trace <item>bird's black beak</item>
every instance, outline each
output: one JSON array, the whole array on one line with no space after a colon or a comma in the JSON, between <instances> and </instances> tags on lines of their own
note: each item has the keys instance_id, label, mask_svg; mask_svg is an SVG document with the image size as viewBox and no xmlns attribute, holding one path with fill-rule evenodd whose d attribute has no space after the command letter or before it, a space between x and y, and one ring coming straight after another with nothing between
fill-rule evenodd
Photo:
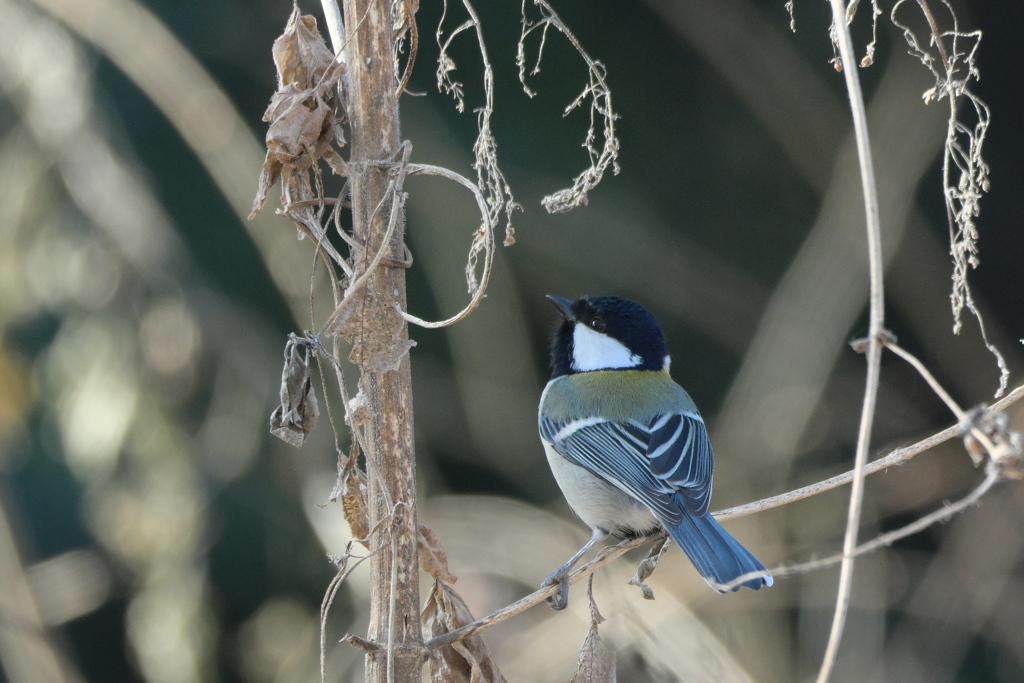
<instances>
[{"instance_id":1,"label":"bird's black beak","mask_svg":"<svg viewBox=\"0 0 1024 683\"><path fill-rule=\"evenodd\" d=\"M563 297L552 295L547 295L547 299L552 303L566 321L571 322L576 322L576 317L572 310L573 302Z\"/></svg>"}]
</instances>

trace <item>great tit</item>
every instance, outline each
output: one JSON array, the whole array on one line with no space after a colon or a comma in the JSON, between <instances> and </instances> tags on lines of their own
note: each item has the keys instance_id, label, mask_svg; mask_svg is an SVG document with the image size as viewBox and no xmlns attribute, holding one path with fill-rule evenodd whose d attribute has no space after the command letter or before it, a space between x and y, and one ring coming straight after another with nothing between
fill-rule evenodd
<instances>
[{"instance_id":1,"label":"great tit","mask_svg":"<svg viewBox=\"0 0 1024 683\"><path fill-rule=\"evenodd\" d=\"M594 532L589 542L541 585L557 584L560 590L550 601L557 610L567 606L569 573L574 564L591 546L609 535L621 539L642 537L664 528L711 587L723 594L734 580L747 577L740 585L755 589L772 585L771 573L708 513L712 489L713 455L705 425L692 399L669 375L670 359L661 326L652 314L635 302L620 297L584 297L576 301L548 296L563 318L551 349L552 378L543 391L539 409L539 430L553 475L572 509Z\"/></svg>"}]
</instances>

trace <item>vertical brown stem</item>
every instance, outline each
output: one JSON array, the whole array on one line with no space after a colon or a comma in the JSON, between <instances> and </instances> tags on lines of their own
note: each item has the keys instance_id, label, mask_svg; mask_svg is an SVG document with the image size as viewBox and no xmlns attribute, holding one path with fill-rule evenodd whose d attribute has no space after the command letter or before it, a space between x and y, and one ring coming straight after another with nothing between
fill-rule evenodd
<instances>
[{"instance_id":1,"label":"vertical brown stem","mask_svg":"<svg viewBox=\"0 0 1024 683\"><path fill-rule=\"evenodd\" d=\"M395 369L384 369L374 351L405 345L409 331L395 309L406 309L405 270L383 265L376 269L367 283L361 311L355 313L361 324L356 343L364 350L356 355L361 367L360 388L371 405L366 444L370 524L375 531L371 538L371 614L368 638L385 647L366 654L366 682L420 682L422 638L419 615L417 526L410 361L405 353ZM389 167L399 147L399 126L391 12L392 0L345 0L348 95L347 110L351 125L351 191L354 231L369 257L376 253L386 234L392 199L382 203L389 189ZM395 261L404 261L401 218L385 255ZM393 513L395 518L380 523Z\"/></svg>"}]
</instances>

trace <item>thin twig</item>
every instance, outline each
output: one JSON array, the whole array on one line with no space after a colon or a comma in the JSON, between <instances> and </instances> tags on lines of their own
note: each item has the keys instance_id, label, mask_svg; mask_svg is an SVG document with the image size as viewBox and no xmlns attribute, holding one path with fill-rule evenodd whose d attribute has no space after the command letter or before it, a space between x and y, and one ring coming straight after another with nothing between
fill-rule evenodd
<instances>
[{"instance_id":1,"label":"thin twig","mask_svg":"<svg viewBox=\"0 0 1024 683\"><path fill-rule=\"evenodd\" d=\"M327 237L327 229L321 229L320 236L317 241L316 252L324 262L330 281L333 300L335 308L339 305L342 296L341 285L336 272L326 250L322 246ZM315 254L311 269L309 294L311 327L316 327L315 304L315 282L317 259ZM342 259L340 262L347 277L351 277L352 273L347 263Z\"/></svg>"},{"instance_id":2,"label":"thin twig","mask_svg":"<svg viewBox=\"0 0 1024 683\"><path fill-rule=\"evenodd\" d=\"M786 505L824 492L852 482L854 477L854 469L838 475L792 491L712 513L717 520L727 520ZM948 428L910 445L896 449L887 455L865 465L863 470L866 476L906 462L915 456L961 434L962 423ZM1024 385L1020 385L989 408L993 411L1002 411L1024 398Z\"/></svg>"},{"instance_id":3,"label":"thin twig","mask_svg":"<svg viewBox=\"0 0 1024 683\"><path fill-rule=\"evenodd\" d=\"M325 15L325 19L336 57L342 60L345 53L344 49L345 43L344 37L345 31L341 12L336 0L321 0L322 7Z\"/></svg>"},{"instance_id":4,"label":"thin twig","mask_svg":"<svg viewBox=\"0 0 1024 683\"><path fill-rule=\"evenodd\" d=\"M337 453L341 456L340 436L339 431L335 422L334 413L332 409L330 396L327 390L327 384L321 355L326 355L326 351L318 341L314 348L315 353L313 355L316 362L319 377L323 394L325 409L332 432L333 439L333 443ZM295 335L289 335L291 339ZM335 359L328 357L333 361Z\"/></svg>"},{"instance_id":5,"label":"thin twig","mask_svg":"<svg viewBox=\"0 0 1024 683\"><path fill-rule=\"evenodd\" d=\"M447 645L504 621L541 603L556 592L557 586L546 586L489 615L463 627L437 637L425 644L427 650ZM809 497L851 482L855 473L851 471L787 493L712 513L716 519L723 520L742 516L784 505ZM930 436L912 445L898 449L863 468L864 474L874 473L902 463L919 454L956 436L959 432L959 426L953 426ZM607 547L593 560L569 576L569 584L575 583L620 557L631 549L665 538L664 532ZM1003 410L1024 398L1024 385L1021 385L991 407L992 410ZM868 551L858 548L854 554L858 555ZM874 549L881 546L876 544L869 549Z\"/></svg>"},{"instance_id":6,"label":"thin twig","mask_svg":"<svg viewBox=\"0 0 1024 683\"><path fill-rule=\"evenodd\" d=\"M400 2L403 21L407 22L409 37L409 55L402 76L396 89L396 93L399 98L406 91L406 87L411 76L418 52L418 44L419 40L418 27L414 13L410 9L410 0L403 0ZM400 44L397 39L396 45Z\"/></svg>"},{"instance_id":7,"label":"thin twig","mask_svg":"<svg viewBox=\"0 0 1024 683\"><path fill-rule=\"evenodd\" d=\"M374 211L374 215L380 210L388 198L392 199L390 214L387 230L375 255L364 271L347 289L343 299L324 325L320 333L334 336L340 329L340 322L347 314L347 310L372 275L391 246L391 241L399 221L406 196L402 189L409 165L408 160L412 146L405 142L403 146L403 158L398 167L397 178L393 179Z\"/></svg>"},{"instance_id":8,"label":"thin twig","mask_svg":"<svg viewBox=\"0 0 1024 683\"><path fill-rule=\"evenodd\" d=\"M325 682L326 670L326 622L328 614L337 593L346 578L363 562L371 557L375 551L367 555L356 558L356 562L347 567L348 561L352 556L347 552L340 560L338 572L330 583L321 604L320 621L320 663L321 683Z\"/></svg>"},{"instance_id":9,"label":"thin twig","mask_svg":"<svg viewBox=\"0 0 1024 683\"><path fill-rule=\"evenodd\" d=\"M491 119L494 109L494 76L478 14L469 0L460 0L470 18L458 26L445 39L443 27L448 11L448 0L444 0L441 17L436 32L436 38L440 51L438 58L437 81L439 91L446 91L454 97L458 112L464 111L465 106L463 84L451 77L457 67L447 52L454 38L464 31L474 29L483 69L484 105L476 110L478 134L473 146L474 156L473 168L477 173L477 186L486 198L490 219L487 223L497 227L501 213L505 213L505 247L514 244L514 229L511 222L512 212L521 208L516 202L497 160L497 144L491 129ZM475 254L478 249L478 242L474 241L466 271L469 291L474 291Z\"/></svg>"},{"instance_id":10,"label":"thin twig","mask_svg":"<svg viewBox=\"0 0 1024 683\"><path fill-rule=\"evenodd\" d=\"M474 290L470 301L464 309L455 315L445 320L434 322L427 321L399 309L400 315L408 322L426 328L433 329L452 325L466 318L481 302L487 288L492 269L495 244L493 218L488 210L487 201L478 185L461 175L449 169L432 165L416 164L409 164L407 170L410 175L435 175L457 182L471 191L475 198L484 224L477 230L483 232L484 267Z\"/></svg>"},{"instance_id":11,"label":"thin twig","mask_svg":"<svg viewBox=\"0 0 1024 683\"><path fill-rule=\"evenodd\" d=\"M785 493L711 513L717 520L726 520L740 517L789 504L839 487L853 481L855 472L851 470L835 476ZM866 476L904 463L917 455L961 434L964 427L962 422L929 436L913 444L895 449L887 455L865 465L862 470ZM989 407L990 411L1001 412L1024 398L1024 384L1014 389L1002 399Z\"/></svg>"},{"instance_id":12,"label":"thin twig","mask_svg":"<svg viewBox=\"0 0 1024 683\"><path fill-rule=\"evenodd\" d=\"M855 474L854 469L832 477L785 493L729 508L711 514L717 519L724 520L736 518L779 507L826 492L852 482ZM867 464L862 469L866 476L904 463L919 454L956 436L959 432L959 426L953 426L910 445L896 449L887 455ZM1015 390L1015 400L1024 397L1024 385Z\"/></svg>"},{"instance_id":13,"label":"thin twig","mask_svg":"<svg viewBox=\"0 0 1024 683\"><path fill-rule=\"evenodd\" d=\"M1000 479L998 467L990 462L985 477L981 483L967 495L955 503L945 504L939 509L932 512L899 529L879 535L871 541L861 544L853 551L853 555L859 556L890 545L899 540L922 531L935 523L947 520L979 502ZM820 559L793 565L784 565L772 570L772 575L776 577L808 573L833 566L841 562L845 555L841 553Z\"/></svg>"},{"instance_id":14,"label":"thin twig","mask_svg":"<svg viewBox=\"0 0 1024 683\"><path fill-rule=\"evenodd\" d=\"M817 679L817 683L825 683L831 675L846 619L852 585L854 558L862 506L865 472L878 391L882 346L884 339L884 301L881 235L874 170L868 134L866 110L858 76L851 35L846 20L846 8L843 0L831 0L834 36L839 48L851 108L858 154L866 220L870 282L869 307L869 341L866 383L859 429L852 487L844 540L844 552L834 613L829 640Z\"/></svg>"},{"instance_id":15,"label":"thin twig","mask_svg":"<svg viewBox=\"0 0 1024 683\"><path fill-rule=\"evenodd\" d=\"M298 229L305 235L316 242L317 250L321 252L325 252L331 257L327 264L335 263L342 268L347 276L351 276L352 272L350 267L346 261L326 238L326 231L315 216L309 213L309 206L301 206L307 202L303 200L289 201L286 208L278 209L276 213L284 216L293 222ZM302 211L291 211L292 206L302 209ZM313 202L318 205L319 200Z\"/></svg>"},{"instance_id":16,"label":"thin twig","mask_svg":"<svg viewBox=\"0 0 1024 683\"><path fill-rule=\"evenodd\" d=\"M978 266L978 228L975 220L980 213L980 201L989 188L989 170L982 153L990 121L990 109L969 87L972 79L977 80L981 77L976 64L976 56L982 36L980 31L962 32L957 17L949 0L940 0L951 18L952 30L942 31L926 0L915 0L929 27L927 47L923 46L912 29L896 15L907 0L897 0L890 13L894 26L902 31L911 52L935 77L935 85L923 94L925 104L947 97L949 110L942 168L943 188L953 266L951 301L954 333L958 334L962 328L961 312L965 306L977 321L983 342L995 359L1000 372L1000 381L994 396L1000 397L1007 387L1009 371L1002 353L989 341L983 319L971 292L968 281L969 271ZM962 103L969 103L974 113L974 125L959 116ZM963 42L969 42L968 48L960 47ZM935 47L937 55L930 51L931 46Z\"/></svg>"},{"instance_id":17,"label":"thin twig","mask_svg":"<svg viewBox=\"0 0 1024 683\"><path fill-rule=\"evenodd\" d=\"M535 31L541 30L541 38L535 66L531 71L531 75L538 73L549 26L564 35L587 65L588 73L588 82L581 93L564 109L563 116L567 115L589 99L589 126L582 146L587 150L590 166L575 178L572 187L563 189L544 197L541 203L549 213L563 213L588 203L588 192L599 184L605 171L610 167L615 175L619 172L618 159L619 142L615 134L615 121L618 116L613 110L611 93L605 78L605 66L586 52L577 38L546 0L531 0L540 12L541 18L535 21L528 19L526 9L527 0L523 0L521 7L522 30L517 49L517 61L520 81L525 93L532 98L535 94L526 83L526 38ZM603 120L603 145L599 152L595 146L597 121L598 116Z\"/></svg>"},{"instance_id":18,"label":"thin twig","mask_svg":"<svg viewBox=\"0 0 1024 683\"><path fill-rule=\"evenodd\" d=\"M344 208L352 209L351 201L343 199L348 195L351 184L351 178L346 178L346 182L339 194L332 217L332 221L336 231L341 238L346 242L350 249L350 254L354 254L365 247L356 241L341 224L341 209Z\"/></svg>"},{"instance_id":19,"label":"thin twig","mask_svg":"<svg viewBox=\"0 0 1024 683\"><path fill-rule=\"evenodd\" d=\"M332 348L329 357L335 372L335 376L339 386L339 393L342 399L345 416L345 420L349 425L353 436L363 453L367 452L364 433L361 427L350 413L350 399L345 381L344 373L341 363L340 350L337 338L334 338ZM338 474L339 478L347 460L339 447L338 452Z\"/></svg>"},{"instance_id":20,"label":"thin twig","mask_svg":"<svg viewBox=\"0 0 1024 683\"><path fill-rule=\"evenodd\" d=\"M952 398L919 359L898 345L890 338L885 342L885 346L912 365L926 381L935 393L943 400L959 421L959 431L968 431L985 449L990 455L995 453L996 446L987 434L971 423L971 418Z\"/></svg>"},{"instance_id":21,"label":"thin twig","mask_svg":"<svg viewBox=\"0 0 1024 683\"><path fill-rule=\"evenodd\" d=\"M294 208L316 207L321 208L326 205L338 205L342 203L338 200L327 197L318 197L313 199L299 200L293 201L282 207L283 211L286 212Z\"/></svg>"},{"instance_id":22,"label":"thin twig","mask_svg":"<svg viewBox=\"0 0 1024 683\"><path fill-rule=\"evenodd\" d=\"M954 414L961 423L966 419L966 414L947 392L918 358L901 347L896 343L890 340L885 343L886 347L914 367L918 372L922 376L932 389Z\"/></svg>"},{"instance_id":23,"label":"thin twig","mask_svg":"<svg viewBox=\"0 0 1024 683\"><path fill-rule=\"evenodd\" d=\"M383 258L384 253L390 249L390 242L397 224L404 195L393 181L375 211L380 209L389 196L392 198L392 209L387 230L383 240L367 268L346 290L344 298L322 327L320 334L336 335L340 328L338 322L344 314L373 274Z\"/></svg>"},{"instance_id":24,"label":"thin twig","mask_svg":"<svg viewBox=\"0 0 1024 683\"><path fill-rule=\"evenodd\" d=\"M429 651L453 643L502 622L535 606L542 603L559 590L558 585L554 584L544 587L493 613L470 624L438 636L423 645ZM594 559L571 574L568 579L569 584L573 584L606 566L630 550L652 541L659 536L635 539L607 547Z\"/></svg>"},{"instance_id":25,"label":"thin twig","mask_svg":"<svg viewBox=\"0 0 1024 683\"><path fill-rule=\"evenodd\" d=\"M346 421L349 425L353 436L363 453L369 452L367 448L366 437L360 422L351 413L351 403L345 382L337 336L333 340L333 347L330 354L322 354L329 359L334 369L346 415ZM348 459L338 447L338 465L337 469L339 481L344 467ZM388 510L393 510L393 502L389 492L385 486L382 490ZM373 459L367 459L367 464L374 469L380 479L380 474ZM360 472L360 477L366 477L364 473ZM319 353L316 358L321 358ZM317 348L323 348L322 344Z\"/></svg>"}]
</instances>

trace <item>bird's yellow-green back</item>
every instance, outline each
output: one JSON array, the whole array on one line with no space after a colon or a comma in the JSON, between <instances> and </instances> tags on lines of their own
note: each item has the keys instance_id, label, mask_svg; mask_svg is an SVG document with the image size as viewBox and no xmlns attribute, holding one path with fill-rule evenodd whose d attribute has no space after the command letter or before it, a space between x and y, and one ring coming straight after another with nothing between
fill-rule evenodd
<instances>
[{"instance_id":1,"label":"bird's yellow-green back","mask_svg":"<svg viewBox=\"0 0 1024 683\"><path fill-rule=\"evenodd\" d=\"M541 413L554 420L562 422L586 418L598 417L617 422L626 422L630 420L650 421L659 415L678 413L699 414L691 398L665 371L629 370L606 370L580 373L558 377L550 382L544 393L541 404Z\"/></svg>"}]
</instances>

